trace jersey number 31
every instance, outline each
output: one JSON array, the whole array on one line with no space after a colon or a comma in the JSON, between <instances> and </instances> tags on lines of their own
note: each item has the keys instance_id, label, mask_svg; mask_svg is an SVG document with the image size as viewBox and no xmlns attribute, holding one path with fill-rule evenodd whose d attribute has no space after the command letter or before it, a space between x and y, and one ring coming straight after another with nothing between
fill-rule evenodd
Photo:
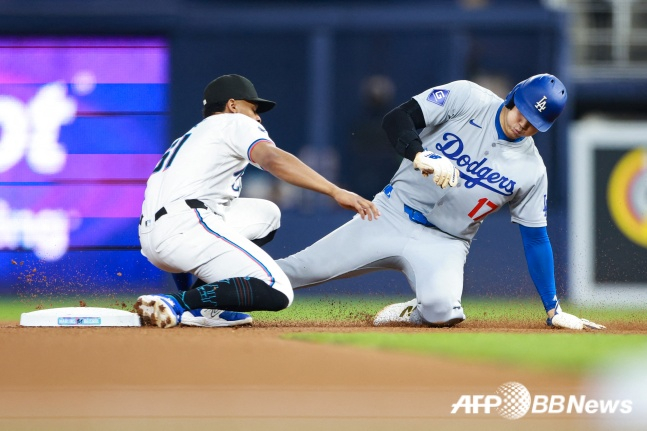
<instances>
[{"instance_id":1,"label":"jersey number 31","mask_svg":"<svg viewBox=\"0 0 647 431\"><path fill-rule=\"evenodd\" d=\"M168 169L182 146L191 135L191 133L188 133L183 136L175 140L164 154L161 159L156 166L153 173Z\"/></svg>"}]
</instances>

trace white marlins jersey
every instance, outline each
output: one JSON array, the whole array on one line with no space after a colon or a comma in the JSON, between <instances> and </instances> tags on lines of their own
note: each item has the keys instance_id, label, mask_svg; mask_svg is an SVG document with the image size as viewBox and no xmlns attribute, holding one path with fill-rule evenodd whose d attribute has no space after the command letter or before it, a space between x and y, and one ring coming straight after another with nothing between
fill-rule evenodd
<instances>
[{"instance_id":1,"label":"white marlins jersey","mask_svg":"<svg viewBox=\"0 0 647 431\"><path fill-rule=\"evenodd\" d=\"M457 187L443 189L413 169L411 161L404 159L392 180L393 190L406 205L423 213L427 220L443 231L460 238L472 240L485 217L509 202L512 221L528 227L539 227L546 226L547 175L545 165L535 146L532 138L521 138L514 142L508 141L503 133L498 119L503 100L487 89L468 81L455 81L425 91L414 97L423 110L426 126L419 136L425 149L449 158L460 171L460 179Z\"/></svg>"},{"instance_id":2,"label":"white marlins jersey","mask_svg":"<svg viewBox=\"0 0 647 431\"><path fill-rule=\"evenodd\" d=\"M197 199L203 202L215 213L219 213L241 194L242 177L249 163L259 168L251 159L250 155L254 145L262 141L272 142L265 128L257 122L243 114L233 113L224 113L207 117L171 145L158 164L147 183L142 211L145 218L152 216L162 207L178 200Z\"/></svg>"}]
</instances>

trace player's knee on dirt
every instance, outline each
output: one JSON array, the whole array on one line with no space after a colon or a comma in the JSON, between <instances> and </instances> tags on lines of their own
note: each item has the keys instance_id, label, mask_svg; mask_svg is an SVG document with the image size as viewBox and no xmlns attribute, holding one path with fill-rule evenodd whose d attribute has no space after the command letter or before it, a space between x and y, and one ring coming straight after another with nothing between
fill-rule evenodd
<instances>
[{"instance_id":1,"label":"player's knee on dirt","mask_svg":"<svg viewBox=\"0 0 647 431\"><path fill-rule=\"evenodd\" d=\"M419 303L418 310L422 318L429 326L446 327L453 326L465 320L465 316L460 302L452 300L448 298L435 298L432 300L424 300Z\"/></svg>"}]
</instances>

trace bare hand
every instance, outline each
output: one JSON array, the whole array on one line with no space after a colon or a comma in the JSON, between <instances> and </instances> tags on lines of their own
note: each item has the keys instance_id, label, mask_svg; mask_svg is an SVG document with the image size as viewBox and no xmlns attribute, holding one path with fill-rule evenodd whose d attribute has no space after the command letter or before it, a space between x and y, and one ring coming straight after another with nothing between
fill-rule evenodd
<instances>
[{"instance_id":1,"label":"bare hand","mask_svg":"<svg viewBox=\"0 0 647 431\"><path fill-rule=\"evenodd\" d=\"M339 205L343 208L356 211L363 220L367 216L369 221L375 219L376 219L380 216L380 212L373 202L369 201L354 193L340 188L335 192L332 196Z\"/></svg>"}]
</instances>

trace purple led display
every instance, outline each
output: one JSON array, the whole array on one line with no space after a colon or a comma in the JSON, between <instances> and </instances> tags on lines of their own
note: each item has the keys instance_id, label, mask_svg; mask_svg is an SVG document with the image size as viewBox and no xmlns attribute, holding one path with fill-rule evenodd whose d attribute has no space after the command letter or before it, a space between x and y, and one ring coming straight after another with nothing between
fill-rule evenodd
<instances>
[{"instance_id":1,"label":"purple led display","mask_svg":"<svg viewBox=\"0 0 647 431\"><path fill-rule=\"evenodd\" d=\"M168 48L164 39L152 37L138 38L114 37L0 37L0 251L30 251L43 261L60 260L69 250L128 247L137 247L137 220L140 214L146 180L168 144L167 130Z\"/></svg>"}]
</instances>

